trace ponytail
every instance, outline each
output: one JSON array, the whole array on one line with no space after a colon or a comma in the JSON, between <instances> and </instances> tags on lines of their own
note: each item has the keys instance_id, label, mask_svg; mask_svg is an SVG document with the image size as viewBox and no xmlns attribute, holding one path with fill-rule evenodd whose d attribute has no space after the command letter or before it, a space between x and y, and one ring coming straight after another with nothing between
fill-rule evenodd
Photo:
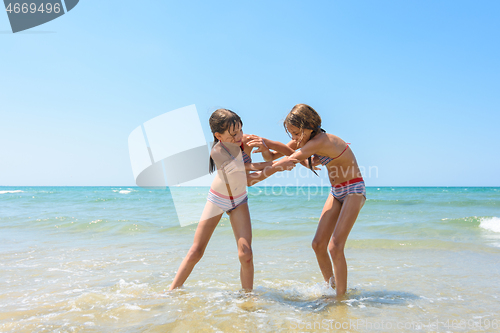
<instances>
[{"instance_id":1,"label":"ponytail","mask_svg":"<svg viewBox=\"0 0 500 333\"><path fill-rule=\"evenodd\" d=\"M216 169L216 167L214 161L210 155L209 164L209 173L212 174ZM212 146L212 150L218 142L219 140L214 136L214 141Z\"/></svg>"}]
</instances>

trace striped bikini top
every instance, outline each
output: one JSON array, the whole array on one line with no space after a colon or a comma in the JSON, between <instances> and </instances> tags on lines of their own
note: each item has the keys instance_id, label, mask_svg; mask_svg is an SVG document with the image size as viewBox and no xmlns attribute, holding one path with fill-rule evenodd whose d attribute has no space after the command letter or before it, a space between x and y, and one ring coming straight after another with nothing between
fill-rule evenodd
<instances>
[{"instance_id":1,"label":"striped bikini top","mask_svg":"<svg viewBox=\"0 0 500 333\"><path fill-rule=\"evenodd\" d=\"M247 154L245 152L243 149L243 142L240 147L241 149L243 161L244 164L251 163L252 161L251 157ZM221 145L232 158L235 159L235 158L225 146L220 142Z\"/></svg>"},{"instance_id":2,"label":"striped bikini top","mask_svg":"<svg viewBox=\"0 0 500 333\"><path fill-rule=\"evenodd\" d=\"M243 147L241 146L243 161L245 164L249 163L253 162L252 161L251 157L247 154L245 152L243 149Z\"/></svg>"},{"instance_id":3,"label":"striped bikini top","mask_svg":"<svg viewBox=\"0 0 500 333\"><path fill-rule=\"evenodd\" d=\"M314 156L319 158L320 162L322 165L326 165L332 161L333 160L338 158L346 151L350 144L351 143L347 143L347 145L345 149L337 157L333 158L326 156L325 156L314 154Z\"/></svg>"}]
</instances>

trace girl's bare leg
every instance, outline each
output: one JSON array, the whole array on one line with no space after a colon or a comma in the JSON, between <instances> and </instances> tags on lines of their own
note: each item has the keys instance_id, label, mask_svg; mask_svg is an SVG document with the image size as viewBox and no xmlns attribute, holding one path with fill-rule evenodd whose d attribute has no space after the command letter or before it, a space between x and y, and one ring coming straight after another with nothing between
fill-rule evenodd
<instances>
[{"instance_id":1,"label":"girl's bare leg","mask_svg":"<svg viewBox=\"0 0 500 333\"><path fill-rule=\"evenodd\" d=\"M252 233L250 216L247 203L245 203L234 209L230 214L230 219L237 244L239 260L241 265L240 272L240 276L242 287L246 291L251 291L253 288L254 270L252 248L251 249Z\"/></svg>"},{"instance_id":2,"label":"girl's bare leg","mask_svg":"<svg viewBox=\"0 0 500 333\"><path fill-rule=\"evenodd\" d=\"M329 283L331 278L333 276L332 263L328 251L328 245L336 225L338 216L339 216L342 206L340 202L334 199L333 196L329 195L326 201L322 212L320 218L316 233L312 243L312 247L315 252L317 260L325 281ZM332 287L336 287L333 284Z\"/></svg>"},{"instance_id":3,"label":"girl's bare leg","mask_svg":"<svg viewBox=\"0 0 500 333\"><path fill-rule=\"evenodd\" d=\"M221 218L222 214L221 212L220 214L199 222L194 237L193 245L191 247L188 253L182 262L172 283L169 290L172 290L181 286L182 286L192 271L197 262L201 259L212 235L217 225ZM212 205L209 201L206 205Z\"/></svg>"},{"instance_id":4,"label":"girl's bare leg","mask_svg":"<svg viewBox=\"0 0 500 333\"><path fill-rule=\"evenodd\" d=\"M346 197L343 203L330 241L328 247L333 263L335 274L335 281L337 293L337 296L341 296L345 294L347 287L347 266L344 254L344 249L347 238L358 216L358 215L366 200L364 196L360 194L351 194Z\"/></svg>"}]
</instances>

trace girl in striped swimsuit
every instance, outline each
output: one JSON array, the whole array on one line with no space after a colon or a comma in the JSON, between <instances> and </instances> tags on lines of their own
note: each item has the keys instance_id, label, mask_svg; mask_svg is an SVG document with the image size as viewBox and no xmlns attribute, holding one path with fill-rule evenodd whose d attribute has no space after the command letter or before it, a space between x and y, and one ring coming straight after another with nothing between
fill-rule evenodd
<instances>
[{"instance_id":1,"label":"girl in striped swimsuit","mask_svg":"<svg viewBox=\"0 0 500 333\"><path fill-rule=\"evenodd\" d=\"M291 135L292 140L287 144L289 151L285 154L302 162L307 161L307 165L314 171L314 166L320 163L327 167L331 184L331 193L326 200L312 244L320 268L324 278L337 292L337 297L345 294L347 287L347 266L344 254L344 248L348 236L366 199L365 185L355 157L348 144L338 137L327 133L321 127L321 119L318 113L310 106L303 104L298 104L293 108L284 121L285 130ZM252 146L259 146L259 149L264 150L263 155L266 160L270 160L283 156L282 152L270 151L269 148L275 150L275 145L280 143L253 136L253 140L248 143Z\"/></svg>"},{"instance_id":2,"label":"girl in striped swimsuit","mask_svg":"<svg viewBox=\"0 0 500 333\"><path fill-rule=\"evenodd\" d=\"M190 274L197 262L201 259L211 237L224 212L228 214L236 240L241 267L240 272L240 277L243 290L248 291L253 289L254 270L251 243L252 237L251 222L248 208L246 186L251 186L279 171L293 169L297 161L291 158L287 157L275 162L252 163L250 156L253 148L247 145L248 136L243 135L241 118L235 113L226 109L218 109L211 116L209 122L214 138L214 143L210 157L210 172L218 171L211 187L203 213L195 233L193 244L185 258L182 262L169 290L181 287ZM284 144L278 145L277 149L289 149Z\"/></svg>"}]
</instances>

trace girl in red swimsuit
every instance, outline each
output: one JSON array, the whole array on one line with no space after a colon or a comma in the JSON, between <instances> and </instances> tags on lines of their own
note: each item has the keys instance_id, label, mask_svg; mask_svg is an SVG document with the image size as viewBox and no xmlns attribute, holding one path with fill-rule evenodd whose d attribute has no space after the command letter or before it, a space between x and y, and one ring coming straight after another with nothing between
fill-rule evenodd
<instances>
[{"instance_id":1,"label":"girl in red swimsuit","mask_svg":"<svg viewBox=\"0 0 500 333\"><path fill-rule=\"evenodd\" d=\"M314 171L314 165L321 164L326 165L332 187L331 193L326 200L312 244L320 268L324 278L336 291L338 296L344 295L347 288L347 266L344 251L345 244L348 236L366 199L365 185L354 155L347 143L335 135L326 133L321 127L321 119L318 113L310 106L303 104L298 104L290 111L284 122L285 129L290 134L292 139L287 145L289 151L284 151L275 141L254 137L248 144L252 146L258 146L266 160L270 160L280 157L284 154L303 162L307 160L307 165Z\"/></svg>"}]
</instances>

